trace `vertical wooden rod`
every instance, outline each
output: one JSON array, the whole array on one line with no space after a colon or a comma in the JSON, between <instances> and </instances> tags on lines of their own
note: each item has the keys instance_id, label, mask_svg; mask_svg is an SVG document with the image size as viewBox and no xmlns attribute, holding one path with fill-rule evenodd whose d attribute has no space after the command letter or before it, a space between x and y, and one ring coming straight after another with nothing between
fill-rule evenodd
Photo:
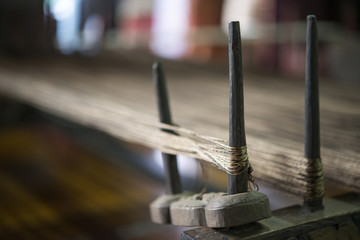
<instances>
[{"instance_id":1,"label":"vertical wooden rod","mask_svg":"<svg viewBox=\"0 0 360 240\"><path fill-rule=\"evenodd\" d=\"M239 22L230 22L228 28L229 26L229 75L230 79L229 116L229 143L230 147L239 147L246 146L245 128L244 119L244 109L243 86L242 52L241 47L240 27ZM234 194L248 191L248 182L247 171L246 171L238 175L233 175L229 174L228 179L228 194Z\"/></svg>"},{"instance_id":2,"label":"vertical wooden rod","mask_svg":"<svg viewBox=\"0 0 360 240\"><path fill-rule=\"evenodd\" d=\"M305 158L310 160L320 159L320 133L319 110L319 90L318 67L318 39L316 17L313 15L308 15L307 18L307 26L306 49L306 62L305 85L305 141L304 152ZM322 204L322 199L320 199L310 202L304 202L304 206L305 205L309 206L311 210L321 209L323 205Z\"/></svg>"},{"instance_id":3,"label":"vertical wooden rod","mask_svg":"<svg viewBox=\"0 0 360 240\"><path fill-rule=\"evenodd\" d=\"M157 102L159 114L160 122L168 124L172 124L171 114L170 109L167 92L165 76L160 62L153 63L153 80L155 85L157 97ZM182 191L181 183L178 170L177 161L176 155L162 153L164 167L166 179L166 194L174 194L181 193Z\"/></svg>"},{"instance_id":4,"label":"vertical wooden rod","mask_svg":"<svg viewBox=\"0 0 360 240\"><path fill-rule=\"evenodd\" d=\"M318 69L318 49L317 34L316 17L310 14L307 18L307 27L306 50L306 67L305 82L306 86L305 95L305 157L311 159L320 158L320 141L319 118L319 92Z\"/></svg>"}]
</instances>

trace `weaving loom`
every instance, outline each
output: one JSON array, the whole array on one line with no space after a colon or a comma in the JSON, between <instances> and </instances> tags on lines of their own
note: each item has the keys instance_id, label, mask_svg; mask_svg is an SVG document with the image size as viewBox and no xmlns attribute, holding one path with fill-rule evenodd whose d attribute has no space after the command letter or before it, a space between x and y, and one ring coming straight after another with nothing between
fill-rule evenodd
<instances>
[{"instance_id":1,"label":"weaving loom","mask_svg":"<svg viewBox=\"0 0 360 240\"><path fill-rule=\"evenodd\" d=\"M165 153L187 155L210 163L231 174L226 153L222 161L207 154L219 148L224 149L228 144L227 138L228 130L228 80L221 70L194 69L186 74L174 63L166 63L174 118L179 127L158 123L150 69L152 59L143 59L133 68L130 61L123 56L123 65L92 68L92 64L81 60L69 61L56 60L48 61L44 60L16 62L4 59L0 61L0 91L3 95L23 101L52 113L101 130L123 140L159 149ZM303 108L303 81L291 81L275 77L263 77L255 75L247 75L245 83L245 115L248 151L254 176L283 191L302 197L306 191L306 179L301 177L307 163L303 156L304 123ZM360 113L357 108L360 98L358 94L359 88L341 85L335 82L323 81L321 85L320 103L322 154L323 166L325 178L342 184L359 193L360 155L359 151ZM177 135L164 131L160 129L175 131ZM132 71L138 71L136 77Z\"/></svg>"}]
</instances>

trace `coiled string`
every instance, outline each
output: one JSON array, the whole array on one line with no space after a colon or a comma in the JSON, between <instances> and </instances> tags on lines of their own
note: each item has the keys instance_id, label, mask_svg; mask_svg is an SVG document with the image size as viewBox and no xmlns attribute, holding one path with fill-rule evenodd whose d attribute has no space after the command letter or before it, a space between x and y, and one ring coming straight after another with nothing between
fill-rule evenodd
<instances>
[{"instance_id":1,"label":"coiled string","mask_svg":"<svg viewBox=\"0 0 360 240\"><path fill-rule=\"evenodd\" d=\"M320 158L315 158L317 159L305 159L305 164L304 173L302 174L305 179L306 183L306 187L304 195L304 200L307 201L313 201L317 200L322 199L322 198L324 194L324 183L323 178L322 163Z\"/></svg>"},{"instance_id":2,"label":"coiled string","mask_svg":"<svg viewBox=\"0 0 360 240\"><path fill-rule=\"evenodd\" d=\"M241 147L230 147L229 151L230 159L230 166L229 168L233 174L231 175L237 175L242 173L246 171L248 172L248 189L252 191L256 191L260 190L253 176L252 175L253 169L249 161L249 158L247 153L247 149L246 145Z\"/></svg>"}]
</instances>

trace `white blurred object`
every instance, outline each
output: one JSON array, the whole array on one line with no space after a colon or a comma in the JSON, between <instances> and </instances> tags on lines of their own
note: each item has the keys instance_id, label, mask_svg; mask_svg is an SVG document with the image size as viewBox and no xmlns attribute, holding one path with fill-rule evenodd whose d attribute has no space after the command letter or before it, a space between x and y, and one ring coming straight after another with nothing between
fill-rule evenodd
<instances>
[{"instance_id":1,"label":"white blurred object","mask_svg":"<svg viewBox=\"0 0 360 240\"><path fill-rule=\"evenodd\" d=\"M52 12L54 16L55 19L59 21L65 20L71 17L72 17L75 12L76 6L76 1L70 0L55 0L51 2L52 4Z\"/></svg>"},{"instance_id":2,"label":"white blurred object","mask_svg":"<svg viewBox=\"0 0 360 240\"><path fill-rule=\"evenodd\" d=\"M78 33L79 29L80 17L81 11L80 13L81 0L51 0L50 3L50 10L52 14L57 22L56 36L57 44L58 49L64 54L70 54L76 51L78 47L79 43Z\"/></svg>"},{"instance_id":3,"label":"white blurred object","mask_svg":"<svg viewBox=\"0 0 360 240\"><path fill-rule=\"evenodd\" d=\"M151 45L151 49L158 55L167 58L178 58L184 56L186 52L187 48L187 35L189 23L189 16L190 0L155 0L154 4L153 13L152 38Z\"/></svg>"}]
</instances>

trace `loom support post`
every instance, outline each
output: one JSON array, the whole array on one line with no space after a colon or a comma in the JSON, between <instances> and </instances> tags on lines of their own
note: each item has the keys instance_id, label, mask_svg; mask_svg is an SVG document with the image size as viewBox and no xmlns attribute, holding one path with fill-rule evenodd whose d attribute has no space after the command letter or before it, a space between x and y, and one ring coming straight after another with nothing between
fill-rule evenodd
<instances>
[{"instance_id":1,"label":"loom support post","mask_svg":"<svg viewBox=\"0 0 360 240\"><path fill-rule=\"evenodd\" d=\"M165 75L162 66L160 62L156 62L153 66L153 80L156 88L158 108L160 121L162 123L172 125L171 113L170 108L168 97L168 93L166 85ZM177 194L182 192L181 182L180 180L178 168L176 155L164 153L162 155L164 165L166 180L166 190L167 194Z\"/></svg>"},{"instance_id":2,"label":"loom support post","mask_svg":"<svg viewBox=\"0 0 360 240\"><path fill-rule=\"evenodd\" d=\"M255 222L263 219L271 217L270 205L268 197L264 194L256 191L248 191L248 170L249 166L247 157L244 160L241 156L241 159L232 159L229 161L236 161L235 166L240 161L245 161L244 166L239 174L229 175L228 188L228 193L218 193L193 194L187 195L184 193L177 196L161 196L150 205L150 208L153 221L160 223L166 223L170 222L175 225L186 226L207 226L213 228L224 228L242 225ZM236 155L247 156L244 120L243 84L242 73L240 34L239 22L231 22L229 25L229 54L230 76L230 90L229 137L230 147L240 152L236 152ZM163 104L160 101L159 105Z\"/></svg>"},{"instance_id":3,"label":"loom support post","mask_svg":"<svg viewBox=\"0 0 360 240\"><path fill-rule=\"evenodd\" d=\"M318 45L317 28L316 17L310 14L307 18L306 54L305 88L305 140L304 144L305 158L308 163L308 167L312 169L308 173L309 185L307 193L304 197L304 207L309 208L310 211L315 211L323 209L322 199L324 186L323 180L322 167L320 155L320 132L319 109L319 90L318 67Z\"/></svg>"},{"instance_id":4,"label":"loom support post","mask_svg":"<svg viewBox=\"0 0 360 240\"><path fill-rule=\"evenodd\" d=\"M242 52L241 47L240 26L239 22L229 22L229 42L228 46L229 50L229 77L230 81L229 108L229 147L246 147L245 125L244 118L244 107L243 84ZM248 191L248 175L246 170L238 175L233 175L229 174L228 179L228 194L234 194L246 192Z\"/></svg>"},{"instance_id":5,"label":"loom support post","mask_svg":"<svg viewBox=\"0 0 360 240\"><path fill-rule=\"evenodd\" d=\"M166 182L166 195L161 196L153 202L150 206L150 214L153 222L164 224L171 223L170 214L169 209L172 202L176 201L181 198L184 194L181 193L182 191L181 183L178 168L176 155L162 153L163 162L164 166ZM167 90L166 85L165 75L160 62L153 63L153 80L155 85L160 122L168 124L172 124L171 114L170 109Z\"/></svg>"}]
</instances>

